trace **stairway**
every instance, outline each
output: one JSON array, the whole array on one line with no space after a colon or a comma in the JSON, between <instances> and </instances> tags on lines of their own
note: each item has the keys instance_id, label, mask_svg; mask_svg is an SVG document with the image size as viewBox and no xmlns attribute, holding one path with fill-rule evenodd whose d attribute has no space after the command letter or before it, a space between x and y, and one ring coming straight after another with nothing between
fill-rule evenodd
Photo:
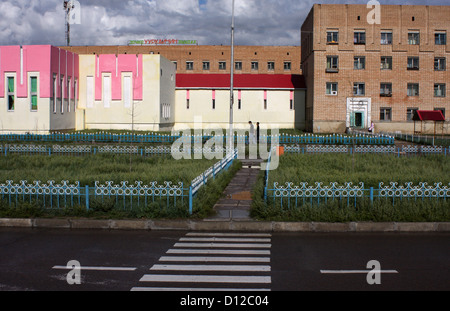
<instances>
[{"instance_id":1,"label":"stairway","mask_svg":"<svg viewBox=\"0 0 450 311\"><path fill-rule=\"evenodd\" d=\"M252 201L251 192L254 185L260 172L260 165L262 161L261 159L256 159L252 160L248 159L242 159L242 168L237 172L224 191L224 196L218 200L218 202L213 207L216 212L214 216L210 217L204 220L217 221L242 220L250 220L250 209Z\"/></svg>"}]
</instances>

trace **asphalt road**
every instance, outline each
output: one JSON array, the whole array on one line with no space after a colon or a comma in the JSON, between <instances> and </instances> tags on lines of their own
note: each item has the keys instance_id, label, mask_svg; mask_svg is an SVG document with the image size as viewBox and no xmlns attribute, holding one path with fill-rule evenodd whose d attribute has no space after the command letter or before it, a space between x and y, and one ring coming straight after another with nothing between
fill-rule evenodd
<instances>
[{"instance_id":1,"label":"asphalt road","mask_svg":"<svg viewBox=\"0 0 450 311\"><path fill-rule=\"evenodd\" d=\"M238 289L251 291L252 295L260 295L280 291L295 295L300 292L325 291L450 291L450 233L300 233L238 234L200 233L180 231L134 231L0 228L0 291L7 291L172 291L192 293L196 290L205 291L213 289L233 292ZM66 265L73 260L77 261L81 267ZM367 266L372 259L379 266ZM153 293L153 298L164 297Z\"/></svg>"}]
</instances>

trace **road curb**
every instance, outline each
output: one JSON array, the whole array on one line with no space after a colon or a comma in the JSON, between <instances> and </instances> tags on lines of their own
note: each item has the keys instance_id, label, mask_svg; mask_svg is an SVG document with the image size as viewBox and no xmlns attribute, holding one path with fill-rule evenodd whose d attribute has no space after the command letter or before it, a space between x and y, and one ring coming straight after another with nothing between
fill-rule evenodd
<instances>
[{"instance_id":1,"label":"road curb","mask_svg":"<svg viewBox=\"0 0 450 311\"><path fill-rule=\"evenodd\" d=\"M0 218L0 227L35 228L85 229L131 230L142 230L157 231L168 230L191 231L236 231L269 232L450 232L450 222L356 222L338 223L316 222L291 222L234 220L228 221L180 220L111 220L68 218L49 219L43 218L30 219L26 218Z\"/></svg>"}]
</instances>

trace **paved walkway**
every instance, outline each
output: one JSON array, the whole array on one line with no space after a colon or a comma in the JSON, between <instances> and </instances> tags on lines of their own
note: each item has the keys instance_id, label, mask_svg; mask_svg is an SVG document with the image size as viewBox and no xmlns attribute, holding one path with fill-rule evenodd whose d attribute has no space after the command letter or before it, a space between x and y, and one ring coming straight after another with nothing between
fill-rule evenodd
<instances>
[{"instance_id":1,"label":"paved walkway","mask_svg":"<svg viewBox=\"0 0 450 311\"><path fill-rule=\"evenodd\" d=\"M254 185L256 183L257 177L260 172L260 163L263 161L259 159L257 160L241 160L242 164L242 168L237 172L224 191L224 196L220 199L218 201L213 207L217 214L204 220L216 221L243 220L250 220L251 218L249 214L252 201L251 196L251 192Z\"/></svg>"}]
</instances>

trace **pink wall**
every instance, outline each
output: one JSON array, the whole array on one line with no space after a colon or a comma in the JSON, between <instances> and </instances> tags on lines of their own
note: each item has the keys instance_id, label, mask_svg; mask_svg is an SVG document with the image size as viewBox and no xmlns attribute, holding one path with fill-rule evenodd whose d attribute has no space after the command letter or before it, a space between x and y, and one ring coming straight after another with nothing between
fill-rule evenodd
<instances>
[{"instance_id":1,"label":"pink wall","mask_svg":"<svg viewBox=\"0 0 450 311\"><path fill-rule=\"evenodd\" d=\"M64 77L64 98L67 98L69 93L66 86L68 77L71 77L71 82L70 87L73 100L74 96L74 82L76 78L79 82L79 59L78 55L56 47L51 46L51 67L50 72L51 72L49 81L50 85L50 92L49 97L51 96L53 89L53 83L52 81L54 73L57 77L58 81L56 90L56 94L59 94L60 90L60 84L59 80L61 75L65 76ZM77 94L77 98L79 98L79 94Z\"/></svg>"},{"instance_id":2,"label":"pink wall","mask_svg":"<svg viewBox=\"0 0 450 311\"><path fill-rule=\"evenodd\" d=\"M61 74L67 77L67 75L78 78L79 74L79 64L78 55L47 45L37 45L33 46L22 46L23 57L22 82L21 84L21 46L0 46L0 97L5 97L5 73L13 72L16 73L16 93L17 97L28 97L28 72L39 72L40 77L39 84L41 98L51 98L53 85L52 80L53 74ZM65 90L65 97L67 97L68 92ZM73 81L71 86L73 89Z\"/></svg>"},{"instance_id":3,"label":"pink wall","mask_svg":"<svg viewBox=\"0 0 450 311\"><path fill-rule=\"evenodd\" d=\"M132 73L133 81L133 98L136 100L142 100L143 96L143 80L142 76L143 68L143 60L142 55L128 54L121 54L117 55L111 54L107 54L103 55L97 55L95 62L95 100L99 101L102 100L102 73L111 73L111 87L112 93L111 100L122 100L122 72L127 72Z\"/></svg>"}]
</instances>

